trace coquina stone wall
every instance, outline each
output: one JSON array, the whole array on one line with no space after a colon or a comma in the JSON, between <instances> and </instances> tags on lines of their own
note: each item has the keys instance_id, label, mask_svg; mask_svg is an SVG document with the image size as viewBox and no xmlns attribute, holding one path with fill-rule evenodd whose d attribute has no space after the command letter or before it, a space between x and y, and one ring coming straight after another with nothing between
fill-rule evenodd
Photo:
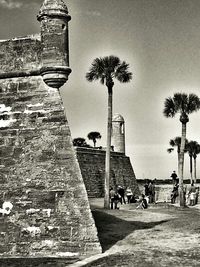
<instances>
[{"instance_id":1,"label":"coquina stone wall","mask_svg":"<svg viewBox=\"0 0 200 267\"><path fill-rule=\"evenodd\" d=\"M64 257L73 260L101 252L100 244L97 236L97 232L91 212L85 187L72 143L70 130L58 88L65 82L69 73L66 47L65 43L60 42L62 32L65 39L66 23L63 17L68 16L66 7L61 0L51 1L45 0L40 16L41 21L44 12L46 25L42 24L42 35L15 39L0 42L0 258L19 257ZM63 57L60 61L64 67L57 67L58 57L54 61L52 48L63 51L58 55ZM62 24L58 18L62 8ZM45 57L40 55L45 47ZM48 29L48 15L51 25ZM48 68L44 63L45 59L48 63ZM55 12L51 17L50 11ZM45 29L49 33L45 36ZM51 51L48 57L49 46ZM50 37L51 32L54 38ZM50 9L52 4L54 9Z\"/></svg>"},{"instance_id":2,"label":"coquina stone wall","mask_svg":"<svg viewBox=\"0 0 200 267\"><path fill-rule=\"evenodd\" d=\"M76 147L75 149L77 157L83 178L86 188L89 197L103 197L104 193L105 156L105 150L100 150L89 148ZM139 195L139 188L137 184L135 174L130 161L129 157L122 153L115 152L111 152L111 178L110 185L115 186L119 185L127 187L131 187L135 195Z\"/></svg>"}]
</instances>

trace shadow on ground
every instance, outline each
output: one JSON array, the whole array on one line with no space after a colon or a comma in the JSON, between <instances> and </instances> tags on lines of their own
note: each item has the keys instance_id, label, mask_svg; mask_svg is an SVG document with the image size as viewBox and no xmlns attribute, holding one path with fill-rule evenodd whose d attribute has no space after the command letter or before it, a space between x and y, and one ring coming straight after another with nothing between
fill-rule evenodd
<instances>
[{"instance_id":1,"label":"shadow on ground","mask_svg":"<svg viewBox=\"0 0 200 267\"><path fill-rule=\"evenodd\" d=\"M123 239L134 231L137 230L154 228L154 227L163 223L168 222L168 220L163 220L155 222L151 222L131 221L123 220L116 217L101 210L93 210L92 212L98 232L99 239L102 247L103 252L104 252L114 245L114 244Z\"/></svg>"},{"instance_id":2,"label":"shadow on ground","mask_svg":"<svg viewBox=\"0 0 200 267\"><path fill-rule=\"evenodd\" d=\"M79 259L70 259L52 258L44 258L46 257L40 258L30 258L26 257L28 258L1 258L0 261L0 267L42 267L46 266L51 267L65 267L69 264L71 264L77 261Z\"/></svg>"}]
</instances>

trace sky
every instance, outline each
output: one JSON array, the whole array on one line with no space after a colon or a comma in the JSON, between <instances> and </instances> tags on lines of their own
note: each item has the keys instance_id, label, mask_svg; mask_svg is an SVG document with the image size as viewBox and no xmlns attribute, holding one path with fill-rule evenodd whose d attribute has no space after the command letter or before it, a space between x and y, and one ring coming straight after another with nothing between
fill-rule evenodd
<instances>
[{"instance_id":1,"label":"sky","mask_svg":"<svg viewBox=\"0 0 200 267\"><path fill-rule=\"evenodd\" d=\"M137 178L169 178L173 170L177 170L177 156L176 151L170 154L166 152L169 147L169 140L181 135L181 125L178 114L174 119L163 117L164 99L177 92L192 93L200 96L200 0L195 0L65 0L72 18L69 24L70 52L70 66L72 70L67 83L60 89L72 135L72 138L83 137L92 145L91 141L87 140L87 134L92 131L100 131L102 139L96 143L105 147L106 141L107 111L107 88L98 82L90 83L86 81L85 76L94 58L106 56L115 55L129 63L133 78L130 83L122 84L116 81L113 90L113 113L119 113L125 118L126 144L126 155L130 157L135 174ZM36 18L43 0L0 0L0 39L4 39L38 33L40 28ZM196 141L200 143L200 111L189 116L190 121L187 125L187 139ZM184 177L189 179L189 156L185 155ZM197 175L200 179L200 155L197 159Z\"/></svg>"}]
</instances>

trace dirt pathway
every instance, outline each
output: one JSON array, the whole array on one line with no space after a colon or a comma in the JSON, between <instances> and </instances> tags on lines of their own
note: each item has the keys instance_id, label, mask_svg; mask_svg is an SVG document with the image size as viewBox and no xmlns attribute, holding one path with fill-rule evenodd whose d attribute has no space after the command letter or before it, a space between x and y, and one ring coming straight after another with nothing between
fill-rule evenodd
<instances>
[{"instance_id":1,"label":"dirt pathway","mask_svg":"<svg viewBox=\"0 0 200 267\"><path fill-rule=\"evenodd\" d=\"M185 266L189 267L194 266L200 266L200 213L198 209L187 209L181 210L180 208L161 205L155 205L146 210L138 210L133 206L127 205L118 210L110 210L106 211L101 208L98 202L92 204L93 214L99 234L100 241L102 245L104 253L99 258L83 266L91 267L95 266L100 267L122 266L153 267L168 266L172 267Z\"/></svg>"}]
</instances>

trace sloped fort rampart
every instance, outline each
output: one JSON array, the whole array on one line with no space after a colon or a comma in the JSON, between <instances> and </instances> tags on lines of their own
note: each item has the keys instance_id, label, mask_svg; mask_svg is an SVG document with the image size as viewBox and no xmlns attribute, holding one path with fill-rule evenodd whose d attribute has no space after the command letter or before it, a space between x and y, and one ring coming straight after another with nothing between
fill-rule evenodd
<instances>
[{"instance_id":1,"label":"sloped fort rampart","mask_svg":"<svg viewBox=\"0 0 200 267\"><path fill-rule=\"evenodd\" d=\"M0 42L0 257L66 257L74 259L101 252L101 248L98 240L96 228L92 217L86 191L71 139L71 134L58 88L66 82L71 71L69 67L68 38L68 22L70 18L66 5L60 0L45 0L37 18L41 27L41 34L22 38L17 38Z\"/></svg>"},{"instance_id":2,"label":"sloped fort rampart","mask_svg":"<svg viewBox=\"0 0 200 267\"><path fill-rule=\"evenodd\" d=\"M105 150L100 150L88 148L76 147L75 151L76 151L77 158L79 163L82 175L87 191L89 197L104 197L104 190L105 168ZM135 195L138 196L140 193L133 168L129 158L124 153L116 152L111 152L111 170L110 185L114 187L114 188L119 185L126 187L130 187Z\"/></svg>"}]
</instances>

